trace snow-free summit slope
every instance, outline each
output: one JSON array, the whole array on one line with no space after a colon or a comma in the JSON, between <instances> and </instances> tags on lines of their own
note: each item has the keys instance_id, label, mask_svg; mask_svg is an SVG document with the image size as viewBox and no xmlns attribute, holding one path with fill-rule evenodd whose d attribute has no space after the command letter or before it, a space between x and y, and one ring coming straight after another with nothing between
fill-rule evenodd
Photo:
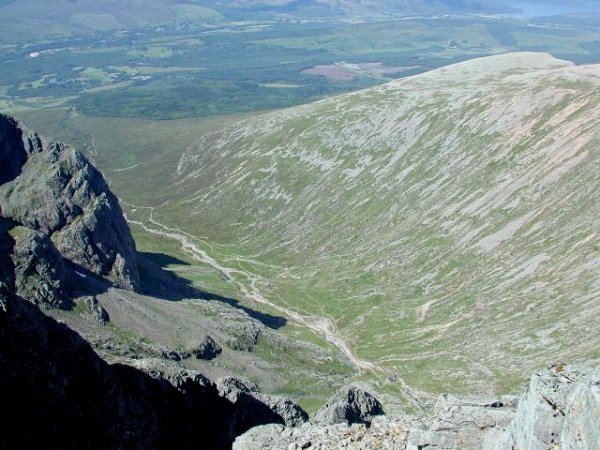
<instances>
[{"instance_id":1,"label":"snow-free summit slope","mask_svg":"<svg viewBox=\"0 0 600 450\"><path fill-rule=\"evenodd\" d=\"M222 267L235 268L228 275L247 286L253 300L264 299L298 313L339 337L362 362L369 362L383 374L381 388L395 390L400 379L417 389L414 393L466 390L488 391L513 385L517 378L552 360L598 358L597 322L600 311L599 182L600 66L576 66L544 54L516 53L469 61L359 92L256 117L203 134L193 147L187 148L165 181L164 204L154 210L153 220L212 242L211 253Z\"/></svg>"}]
</instances>

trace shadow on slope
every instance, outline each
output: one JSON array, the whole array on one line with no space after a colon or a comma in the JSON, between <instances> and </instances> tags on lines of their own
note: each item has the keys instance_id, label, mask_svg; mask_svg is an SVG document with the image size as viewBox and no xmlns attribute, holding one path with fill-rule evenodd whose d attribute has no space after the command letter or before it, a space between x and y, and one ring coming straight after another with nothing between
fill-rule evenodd
<instances>
[{"instance_id":1,"label":"shadow on slope","mask_svg":"<svg viewBox=\"0 0 600 450\"><path fill-rule=\"evenodd\" d=\"M258 311L243 305L236 299L215 294L199 289L193 285L191 281L178 276L171 271L164 269L170 265L190 266L187 262L163 253L138 252L137 256L142 286L142 292L146 295L170 301L179 301L185 299L197 299L222 302L230 306L244 311L247 315L272 329L279 329L288 323L286 318Z\"/></svg>"},{"instance_id":2,"label":"shadow on slope","mask_svg":"<svg viewBox=\"0 0 600 450\"><path fill-rule=\"evenodd\" d=\"M0 370L0 394L4 404L11 412L0 428L0 448L44 448L85 449L104 448L205 449L224 450L230 448L236 436L255 426L271 423L283 424L286 420L267 405L244 394L236 403L220 395L216 385L198 373L172 368L161 371L150 366L145 370L122 364L110 364L98 356L88 342L67 326L41 313L38 308L12 293L14 286L0 282L0 362L10 370ZM27 423L30 431L26 433L21 432L23 423Z\"/></svg>"}]
</instances>

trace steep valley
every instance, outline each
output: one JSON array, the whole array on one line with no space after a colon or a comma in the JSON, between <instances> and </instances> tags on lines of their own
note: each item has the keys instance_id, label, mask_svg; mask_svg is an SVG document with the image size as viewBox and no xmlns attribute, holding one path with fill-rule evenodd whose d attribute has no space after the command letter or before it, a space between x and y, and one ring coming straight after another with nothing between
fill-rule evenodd
<instances>
[{"instance_id":1,"label":"steep valley","mask_svg":"<svg viewBox=\"0 0 600 450\"><path fill-rule=\"evenodd\" d=\"M559 361L589 361L600 358L596 326L600 315L599 181L600 66L576 66L540 53L515 53L473 60L350 94L265 114L216 120L159 122L87 118L70 109L19 114L42 132L85 148L110 180L131 225L139 249L157 251L180 259L168 267L201 289L234 298L247 307L287 318L282 333L300 334L355 366L352 379L370 382L390 403L398 395L404 407L426 402L441 392L472 393L513 392L537 368Z\"/></svg>"}]
</instances>

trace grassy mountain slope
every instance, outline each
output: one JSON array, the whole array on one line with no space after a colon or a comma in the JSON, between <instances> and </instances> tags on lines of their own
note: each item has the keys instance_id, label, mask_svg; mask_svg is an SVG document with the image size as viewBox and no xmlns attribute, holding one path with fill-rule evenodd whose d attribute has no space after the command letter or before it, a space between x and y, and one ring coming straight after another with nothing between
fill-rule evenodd
<instances>
[{"instance_id":1,"label":"grassy mountain slope","mask_svg":"<svg viewBox=\"0 0 600 450\"><path fill-rule=\"evenodd\" d=\"M598 195L598 66L576 67L545 55L525 53L493 57L464 63L372 89L250 119L200 136L195 146L186 151L172 170L154 219L224 245L215 247L216 257L225 264L248 259L245 269L259 277L264 294L272 301L309 315L330 317L357 354L426 391L449 390L470 382L485 390L497 383L509 385L514 377L550 360L599 356L594 326L599 314Z\"/></svg>"},{"instance_id":2,"label":"grassy mountain slope","mask_svg":"<svg viewBox=\"0 0 600 450\"><path fill-rule=\"evenodd\" d=\"M423 398L427 392L513 390L531 371L552 361L599 358L596 322L599 314L600 262L598 235L599 66L576 66L543 54L519 53L474 60L351 94L327 99L312 104L229 122L130 122L121 130L118 120L103 121L65 114L62 133L75 128L95 134L60 138L90 142L96 159L123 200L129 217L156 231L184 236L207 254L196 258L222 275L217 278L195 277L198 286L208 283L212 292L225 292L259 309L263 300L273 303L278 314L298 313L294 321L338 339L365 369L359 377L375 381L382 391L398 393L404 382ZM135 236L159 245L158 235L146 236L134 227Z\"/></svg>"}]
</instances>

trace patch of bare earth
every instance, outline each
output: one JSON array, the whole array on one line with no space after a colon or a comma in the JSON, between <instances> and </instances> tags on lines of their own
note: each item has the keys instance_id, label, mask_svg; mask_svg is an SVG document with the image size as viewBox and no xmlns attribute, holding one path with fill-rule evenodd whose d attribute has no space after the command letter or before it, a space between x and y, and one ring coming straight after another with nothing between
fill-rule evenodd
<instances>
[{"instance_id":1,"label":"patch of bare earth","mask_svg":"<svg viewBox=\"0 0 600 450\"><path fill-rule=\"evenodd\" d=\"M319 75L324 76L328 79L335 80L350 80L356 76L352 71L338 66L334 64L329 65L319 65L303 70L302 73L306 74L315 75Z\"/></svg>"}]
</instances>

